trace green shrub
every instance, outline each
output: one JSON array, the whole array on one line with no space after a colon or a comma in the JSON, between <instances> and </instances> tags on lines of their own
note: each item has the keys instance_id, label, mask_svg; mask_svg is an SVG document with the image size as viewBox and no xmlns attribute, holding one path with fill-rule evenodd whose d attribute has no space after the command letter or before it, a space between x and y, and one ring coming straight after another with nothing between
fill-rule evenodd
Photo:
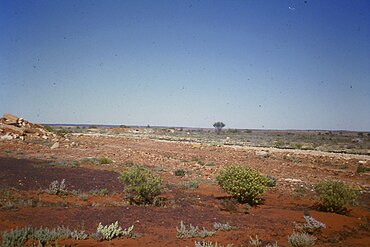
<instances>
[{"instance_id":1,"label":"green shrub","mask_svg":"<svg viewBox=\"0 0 370 247\"><path fill-rule=\"evenodd\" d=\"M99 165L104 164L108 164L112 163L112 160L106 157L100 157L99 159L95 158L85 158L81 159L79 163L88 164Z\"/></svg>"},{"instance_id":2,"label":"green shrub","mask_svg":"<svg viewBox=\"0 0 370 247\"><path fill-rule=\"evenodd\" d=\"M342 182L338 181L324 181L315 185L315 192L318 193L321 202L320 207L322 211L341 213L344 211L344 206L349 203L355 202L357 196L354 190L349 187Z\"/></svg>"},{"instance_id":3,"label":"green shrub","mask_svg":"<svg viewBox=\"0 0 370 247\"><path fill-rule=\"evenodd\" d=\"M213 162L209 162L205 165L208 166L212 166L210 167L215 166L217 165Z\"/></svg>"},{"instance_id":4,"label":"green shrub","mask_svg":"<svg viewBox=\"0 0 370 247\"><path fill-rule=\"evenodd\" d=\"M105 157L101 157L99 160L100 164L108 164L112 163L112 160L108 159L110 158Z\"/></svg>"},{"instance_id":5,"label":"green shrub","mask_svg":"<svg viewBox=\"0 0 370 247\"><path fill-rule=\"evenodd\" d=\"M267 175L266 178L266 186L270 187L274 187L276 186L276 182L277 182L276 178L273 177L269 175Z\"/></svg>"},{"instance_id":6,"label":"green shrub","mask_svg":"<svg viewBox=\"0 0 370 247\"><path fill-rule=\"evenodd\" d=\"M360 164L357 168L356 173L361 173L370 172L370 167L366 167L362 164Z\"/></svg>"},{"instance_id":7,"label":"green shrub","mask_svg":"<svg viewBox=\"0 0 370 247\"><path fill-rule=\"evenodd\" d=\"M109 194L109 190L107 188L103 188L101 189L93 189L89 191L90 194L95 195L107 195Z\"/></svg>"},{"instance_id":8,"label":"green shrub","mask_svg":"<svg viewBox=\"0 0 370 247\"><path fill-rule=\"evenodd\" d=\"M193 190L199 188L199 186L200 180L198 179L194 179L192 180L191 180L183 182L182 187L185 189L189 189Z\"/></svg>"},{"instance_id":9,"label":"green shrub","mask_svg":"<svg viewBox=\"0 0 370 247\"><path fill-rule=\"evenodd\" d=\"M150 171L140 166L136 166L131 169L125 172L123 172L119 178L124 185L124 191L129 199L131 203L140 204L152 204L156 196L158 196L162 191L162 186L163 182L162 182L161 178L155 175Z\"/></svg>"},{"instance_id":10,"label":"green shrub","mask_svg":"<svg viewBox=\"0 0 370 247\"><path fill-rule=\"evenodd\" d=\"M80 163L84 163L96 165L100 165L101 164L100 160L99 160L96 158L84 158L80 160Z\"/></svg>"},{"instance_id":11,"label":"green shrub","mask_svg":"<svg viewBox=\"0 0 370 247\"><path fill-rule=\"evenodd\" d=\"M51 126L43 126L45 130L47 130L49 132L54 132L55 131L53 127Z\"/></svg>"},{"instance_id":12,"label":"green shrub","mask_svg":"<svg viewBox=\"0 0 370 247\"><path fill-rule=\"evenodd\" d=\"M260 201L258 197L261 194L266 190L267 178L259 173L258 171L251 168L246 167L237 165L233 165L225 168L218 174L216 178L218 183L226 192L230 194L240 202L243 203L257 203Z\"/></svg>"},{"instance_id":13,"label":"green shrub","mask_svg":"<svg viewBox=\"0 0 370 247\"><path fill-rule=\"evenodd\" d=\"M174 176L184 176L186 173L186 171L182 169L177 169L179 170L175 170L174 174L176 175Z\"/></svg>"}]
</instances>

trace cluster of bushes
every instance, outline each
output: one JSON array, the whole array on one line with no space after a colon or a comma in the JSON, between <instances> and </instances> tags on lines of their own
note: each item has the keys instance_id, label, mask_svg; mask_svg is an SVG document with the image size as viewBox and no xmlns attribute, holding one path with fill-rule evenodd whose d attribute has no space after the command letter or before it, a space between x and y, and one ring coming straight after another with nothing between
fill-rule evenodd
<instances>
[{"instance_id":1,"label":"cluster of bushes","mask_svg":"<svg viewBox=\"0 0 370 247\"><path fill-rule=\"evenodd\" d=\"M270 176L265 176L259 173L258 171L248 167L235 165L227 167L220 172L216 178L219 184L225 191L229 193L241 203L247 203L254 204L260 202L259 195L263 193L268 187L276 186L276 179ZM123 172L119 178L123 184L126 197L132 203L141 205L152 204L163 190L163 182L161 178L142 166L133 165L130 170ZM176 170L175 175L180 176L184 174L185 170Z\"/></svg>"},{"instance_id":2,"label":"cluster of bushes","mask_svg":"<svg viewBox=\"0 0 370 247\"><path fill-rule=\"evenodd\" d=\"M216 177L217 182L224 191L230 194L232 199L239 203L250 205L256 204L261 202L260 195L266 191L268 187L272 187L276 185L276 178L263 175L256 170L245 166L234 165L223 168ZM161 178L143 166L133 165L130 169L122 173L119 179L123 184L126 197L132 203L140 205L154 204L159 195L163 192L163 182ZM325 181L319 183L315 186L315 190L320 200L320 209L329 212L343 213L347 204L355 201L356 197L356 193L342 182L336 181ZM60 228L51 230L44 228L36 229L25 228L14 230L8 233L3 233L3 246L21 246L28 239L38 240L42 244L61 238L87 238L87 234L83 232L70 231L68 228ZM291 246L311 246L315 242L316 238L311 235L321 228L326 226L309 216L305 216L306 223L295 226L297 231L288 237L288 241ZM90 236L98 240L109 240L119 237L133 237L133 226L124 230L116 222L110 225L104 226L99 223L97 231ZM177 229L177 238L202 237L213 236L216 231L208 231L191 225L187 226L181 221L180 225ZM54 181L47 190L50 194L62 195L67 193L64 179L62 182ZM214 223L215 230L229 230L232 228L227 224ZM99 160L93 160L101 164L110 163L109 159L103 157ZM182 176L187 172L183 170L175 170L175 176ZM92 160L84 160L80 162L87 162Z\"/></svg>"},{"instance_id":3,"label":"cluster of bushes","mask_svg":"<svg viewBox=\"0 0 370 247\"><path fill-rule=\"evenodd\" d=\"M179 238L191 238L198 237L203 238L213 236L216 232L217 231L229 231L233 229L235 228L228 224L230 223L223 223L215 222L213 225L214 231L210 231L206 229L205 228L201 229L197 226L193 226L191 223L188 227L181 221L179 227L176 227L177 232L176 237Z\"/></svg>"},{"instance_id":4,"label":"cluster of bushes","mask_svg":"<svg viewBox=\"0 0 370 247\"><path fill-rule=\"evenodd\" d=\"M216 179L219 185L228 193L239 202L252 204L259 203L261 200L260 195L266 191L267 187L272 187L276 185L276 179L270 176L264 176L256 170L248 167L236 165L232 165L223 169L217 176ZM347 204L354 203L357 197L356 192L350 187L339 181L324 181L315 185L315 191L319 198L319 209L323 211L330 212L341 213L345 212L345 207Z\"/></svg>"},{"instance_id":5,"label":"cluster of bushes","mask_svg":"<svg viewBox=\"0 0 370 247\"><path fill-rule=\"evenodd\" d=\"M225 168L215 177L220 187L228 193L240 203L256 204L261 201L260 195L266 191L267 187L272 187L276 185L276 179L270 176L264 176L256 170L245 166L233 165ZM156 198L163 190L163 182L161 178L142 166L134 165L130 170L123 172L119 178L124 186L124 192L131 203L140 204L153 204ZM320 209L329 212L343 213L346 204L354 202L356 198L356 193L342 182L338 181L326 181L318 183L315 187L315 190L319 197L320 201ZM50 186L46 191L51 194L62 195L66 194L65 183L63 179L60 183L57 181L52 182ZM100 164L110 163L112 161L105 157L98 159L81 160L81 162L96 162ZM185 174L185 170L176 170L174 175L181 176Z\"/></svg>"}]
</instances>

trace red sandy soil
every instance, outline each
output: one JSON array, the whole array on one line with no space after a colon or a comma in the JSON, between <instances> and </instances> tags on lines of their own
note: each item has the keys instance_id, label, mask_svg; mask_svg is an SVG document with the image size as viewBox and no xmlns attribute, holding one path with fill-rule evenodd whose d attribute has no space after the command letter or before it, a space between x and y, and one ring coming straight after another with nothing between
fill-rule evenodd
<instances>
[{"instance_id":1,"label":"red sandy soil","mask_svg":"<svg viewBox=\"0 0 370 247\"><path fill-rule=\"evenodd\" d=\"M287 237L294 231L294 222L303 222L303 214L306 209L315 219L326 224L327 228L317 235L317 246L369 246L370 241L369 224L369 173L355 173L360 162L369 165L369 156L316 153L283 150L223 147L120 137L72 136L68 138L79 145L72 147L63 145L56 149L50 149L48 145L27 143L20 141L0 141L0 187L12 191L13 199L32 199L33 203L19 205L15 208L0 208L0 231L31 225L35 227L42 226L50 228L63 225L78 229L82 228L91 233L95 232L98 223L109 224L117 220L124 229L134 224L137 239L121 239L99 242L91 238L82 241L70 240L59 241L58 245L95 246L194 246L194 241L199 239L176 239L176 228L182 219L186 225L190 224L212 230L213 222L228 223L237 228L227 232L218 232L205 240L219 243L225 245L231 242L235 246L248 246L250 237L258 236L264 244L278 242L280 246L288 246ZM249 165L263 173L277 178L277 186L263 194L264 204L249 208L248 213L242 208L235 212L225 211L221 201L229 195L222 192L215 181L215 176L220 168L230 164L238 164ZM167 190L163 195L166 204L162 207L129 205L124 199L123 187L117 178L120 172L128 169L131 162L144 165L160 175L167 183ZM336 179L344 181L361 192L358 205L351 207L347 216L316 211L312 189L314 184L325 179ZM88 194L87 198L71 195L65 196L49 195L44 191L52 181L65 179L68 190L79 190L84 194L93 189L108 188L109 195L94 195ZM60 167L41 167L37 165L63 160L71 161L84 159L85 157L109 157L114 163L102 165L82 164L77 168ZM199 188L194 190L184 189L180 184L195 178L202 179ZM175 176L174 171L178 169L183 169L192 172L183 177ZM215 165L206 165L212 161Z\"/></svg>"}]
</instances>

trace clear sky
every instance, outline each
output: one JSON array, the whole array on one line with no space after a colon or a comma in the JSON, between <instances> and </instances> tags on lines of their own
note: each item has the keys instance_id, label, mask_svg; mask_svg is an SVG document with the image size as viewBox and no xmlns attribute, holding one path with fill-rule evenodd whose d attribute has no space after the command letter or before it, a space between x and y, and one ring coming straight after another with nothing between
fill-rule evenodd
<instances>
[{"instance_id":1,"label":"clear sky","mask_svg":"<svg viewBox=\"0 0 370 247\"><path fill-rule=\"evenodd\" d=\"M41 123L65 123L151 125L210 127L216 121L222 121L230 128L370 130L370 0L327 0L287 1L272 0L212 1L142 1L42 0L34 1L0 0L0 114L7 112L21 116L30 121Z\"/></svg>"}]
</instances>

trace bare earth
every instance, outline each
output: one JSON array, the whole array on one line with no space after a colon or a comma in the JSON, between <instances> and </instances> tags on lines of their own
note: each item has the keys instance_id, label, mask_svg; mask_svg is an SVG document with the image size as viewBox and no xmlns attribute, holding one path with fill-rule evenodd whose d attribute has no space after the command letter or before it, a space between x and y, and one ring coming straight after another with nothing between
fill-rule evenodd
<instances>
[{"instance_id":1,"label":"bare earth","mask_svg":"<svg viewBox=\"0 0 370 247\"><path fill-rule=\"evenodd\" d=\"M16 140L0 141L0 185L2 189L0 216L0 231L26 226L54 227L63 225L93 233L99 223L108 224L117 221L125 228L134 225L137 239L121 239L99 242L91 238L82 241L66 240L57 243L78 246L194 246L194 241L199 239L176 239L176 229L182 220L186 225L190 224L212 230L215 222L228 223L237 229L225 232L218 232L205 240L225 245L229 243L235 246L248 246L250 237L258 236L264 244L278 242L280 246L288 246L287 236L293 233L295 222L303 222L303 213L307 209L313 217L326 224L327 228L317 235L317 246L369 246L370 240L370 194L369 172L356 173L359 164L369 167L369 155L336 154L314 151L288 150L265 148L222 146L153 140L146 138L114 137L91 135L69 135L67 141L61 142L59 147L54 149L42 142L38 143ZM226 211L221 201L229 196L221 191L215 180L215 176L222 167L232 164L242 164L258 169L261 173L275 177L278 185L270 189L262 196L265 200L263 204L253 207L247 211L241 207L235 212ZM117 178L121 172L128 169L132 163L144 165L162 177L166 183L167 190L163 195L165 202L163 206L141 206L129 205L124 198L122 185ZM335 179L343 181L359 191L360 196L358 205L349 207L349 214L343 215L316 211L313 189L313 184L326 179ZM52 181L66 179L67 190L78 190L88 196L71 195L65 196L50 195L42 191L47 188ZM76 161L91 157L107 157L114 162L110 164L96 165L87 162L81 163L79 167L52 167L47 164L57 161ZM199 189L188 189L183 186L185 181L200 180ZM92 189L109 189L109 195L96 195L88 194ZM188 172L184 177L175 176L174 172L180 168ZM15 207L5 207L7 201L13 201Z\"/></svg>"}]
</instances>

